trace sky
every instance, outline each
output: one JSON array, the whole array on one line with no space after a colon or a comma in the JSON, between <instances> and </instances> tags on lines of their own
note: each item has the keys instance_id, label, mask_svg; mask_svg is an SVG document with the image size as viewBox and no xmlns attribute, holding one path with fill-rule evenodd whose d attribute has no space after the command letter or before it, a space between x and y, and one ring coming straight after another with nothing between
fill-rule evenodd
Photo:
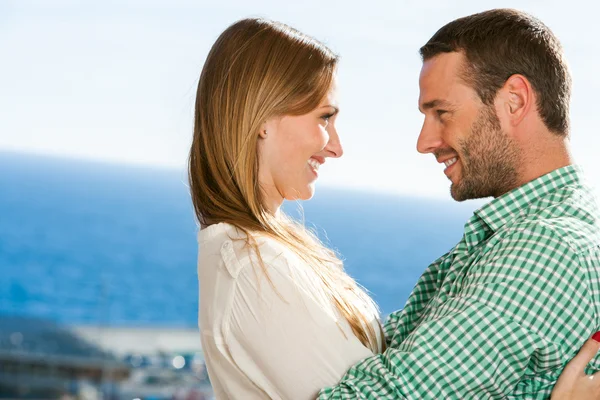
<instances>
[{"instance_id":1,"label":"sky","mask_svg":"<svg viewBox=\"0 0 600 400\"><path fill-rule=\"evenodd\" d=\"M592 184L600 188L600 170L596 158L600 138L595 125L597 94L600 88L600 48L593 29L600 11L600 2L578 0L563 2L523 0L515 1L468 0L322 1L221 0L208 2L200 0L36 0L0 0L0 150L29 152L121 163L184 169L191 138L193 110L197 82L205 58L214 41L227 26L239 19L251 16L265 17L286 23L324 42L341 56L339 78L341 112L336 123L345 149L344 157L327 163L320 171L320 185L430 197L448 197L449 183L432 155L421 155L416 150L416 142L423 119L417 108L419 71L422 65L417 51L438 28L455 18L492 8L511 7L530 12L546 23L562 41L574 80L572 107L572 148L576 161L584 167Z\"/></svg>"}]
</instances>

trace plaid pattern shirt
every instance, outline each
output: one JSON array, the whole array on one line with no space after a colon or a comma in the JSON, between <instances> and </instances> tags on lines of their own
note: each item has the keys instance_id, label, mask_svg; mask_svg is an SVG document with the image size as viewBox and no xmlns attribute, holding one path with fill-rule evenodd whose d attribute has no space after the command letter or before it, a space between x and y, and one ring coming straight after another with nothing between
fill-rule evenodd
<instances>
[{"instance_id":1,"label":"plaid pattern shirt","mask_svg":"<svg viewBox=\"0 0 600 400\"><path fill-rule=\"evenodd\" d=\"M574 166L567 166L532 181L496 199L477 210L466 224L462 240L448 253L428 267L417 283L403 310L391 314L384 328L388 349L383 353L364 360L350 369L337 386L321 390L320 399L547 399L565 364L577 353L582 344L600 325L600 216L592 191L583 184L580 170ZM588 372L600 371L600 356L588 365Z\"/></svg>"}]
</instances>

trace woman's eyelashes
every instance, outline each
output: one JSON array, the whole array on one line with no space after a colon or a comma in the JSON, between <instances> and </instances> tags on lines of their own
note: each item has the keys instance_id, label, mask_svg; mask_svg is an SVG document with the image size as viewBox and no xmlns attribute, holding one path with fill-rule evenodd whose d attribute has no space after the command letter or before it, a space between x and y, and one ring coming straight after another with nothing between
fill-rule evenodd
<instances>
[{"instance_id":1,"label":"woman's eyelashes","mask_svg":"<svg viewBox=\"0 0 600 400\"><path fill-rule=\"evenodd\" d=\"M326 127L329 122L329 120L337 113L335 112L331 112L333 113L328 113L321 116L320 118L324 121L325 121L325 125Z\"/></svg>"}]
</instances>

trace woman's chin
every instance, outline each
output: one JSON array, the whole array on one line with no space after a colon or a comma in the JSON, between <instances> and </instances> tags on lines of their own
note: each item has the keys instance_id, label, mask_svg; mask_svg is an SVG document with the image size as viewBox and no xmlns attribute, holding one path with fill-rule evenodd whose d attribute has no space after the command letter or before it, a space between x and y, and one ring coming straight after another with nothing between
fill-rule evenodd
<instances>
[{"instance_id":1,"label":"woman's chin","mask_svg":"<svg viewBox=\"0 0 600 400\"><path fill-rule=\"evenodd\" d=\"M304 194L301 199L302 200L304 201L309 200L314 196L315 190L315 183L313 182L308 185L304 192Z\"/></svg>"},{"instance_id":2,"label":"woman's chin","mask_svg":"<svg viewBox=\"0 0 600 400\"><path fill-rule=\"evenodd\" d=\"M309 200L314 196L315 190L315 183L311 183L307 185L307 186L300 190L294 190L295 194L296 195L292 196L287 197L286 195L286 200L293 201L299 201L297 200L304 201Z\"/></svg>"}]
</instances>

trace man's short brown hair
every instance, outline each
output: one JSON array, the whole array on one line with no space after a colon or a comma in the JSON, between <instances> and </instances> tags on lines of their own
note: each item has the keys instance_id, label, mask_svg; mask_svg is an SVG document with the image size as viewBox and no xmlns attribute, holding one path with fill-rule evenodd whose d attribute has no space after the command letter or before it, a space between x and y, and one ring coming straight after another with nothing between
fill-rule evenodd
<instances>
[{"instance_id":1,"label":"man's short brown hair","mask_svg":"<svg viewBox=\"0 0 600 400\"><path fill-rule=\"evenodd\" d=\"M424 62L442 53L455 52L463 52L468 63L462 74L465 81L475 89L484 104L492 105L498 91L513 74L521 74L529 80L537 96L537 109L543 121L549 130L558 135L569 135L569 107L571 92L571 77L563 53L561 44L549 28L536 18L526 13L510 9L494 9L455 20L440 28L419 51Z\"/></svg>"}]
</instances>

